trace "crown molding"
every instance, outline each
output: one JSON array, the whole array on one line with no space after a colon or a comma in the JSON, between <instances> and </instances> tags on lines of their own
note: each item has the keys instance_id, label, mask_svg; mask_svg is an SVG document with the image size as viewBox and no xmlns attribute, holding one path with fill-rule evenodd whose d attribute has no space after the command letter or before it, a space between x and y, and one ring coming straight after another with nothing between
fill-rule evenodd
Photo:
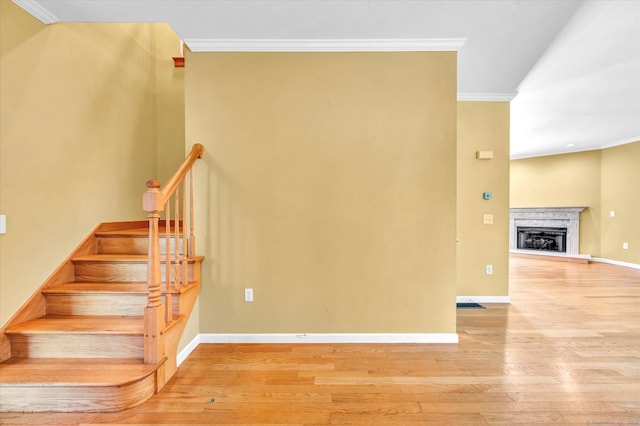
<instances>
[{"instance_id":1,"label":"crown molding","mask_svg":"<svg viewBox=\"0 0 640 426\"><path fill-rule=\"evenodd\" d=\"M58 18L42 6L38 1L34 0L11 0L16 4L36 18L45 24L50 24L59 22Z\"/></svg>"},{"instance_id":2,"label":"crown molding","mask_svg":"<svg viewBox=\"0 0 640 426\"><path fill-rule=\"evenodd\" d=\"M376 52L399 51L457 51L462 47L466 40L465 38L448 38L446 39L185 39L184 41L191 51L196 52Z\"/></svg>"},{"instance_id":3,"label":"crown molding","mask_svg":"<svg viewBox=\"0 0 640 426\"><path fill-rule=\"evenodd\" d=\"M472 93L466 92L468 93L458 93L457 98L458 101L471 101L494 102L510 102L518 93Z\"/></svg>"}]
</instances>

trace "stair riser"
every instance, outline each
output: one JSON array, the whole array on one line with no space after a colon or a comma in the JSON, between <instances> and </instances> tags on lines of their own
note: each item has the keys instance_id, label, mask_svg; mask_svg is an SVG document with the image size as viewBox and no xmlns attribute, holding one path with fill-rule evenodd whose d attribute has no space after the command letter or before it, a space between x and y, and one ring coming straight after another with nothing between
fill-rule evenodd
<instances>
[{"instance_id":1,"label":"stair riser","mask_svg":"<svg viewBox=\"0 0 640 426\"><path fill-rule=\"evenodd\" d=\"M92 412L112 412L121 411L141 404L154 394L154 376L152 374L139 381L125 385L115 386L95 387L55 385L45 384L41 386L34 385L18 386L4 385L0 387L0 411L8 412L13 411L23 411Z\"/></svg>"},{"instance_id":2,"label":"stair riser","mask_svg":"<svg viewBox=\"0 0 640 426\"><path fill-rule=\"evenodd\" d=\"M85 334L67 334L45 333L47 334L17 335L10 335L12 356L19 358L138 358L143 359L143 335L131 335Z\"/></svg>"},{"instance_id":3,"label":"stair riser","mask_svg":"<svg viewBox=\"0 0 640 426\"><path fill-rule=\"evenodd\" d=\"M46 297L48 314L63 315L110 315L133 316L142 316L149 297L145 294L122 295L124 294L48 294Z\"/></svg>"},{"instance_id":4,"label":"stair riser","mask_svg":"<svg viewBox=\"0 0 640 426\"><path fill-rule=\"evenodd\" d=\"M90 282L146 282L147 278L147 264L143 263L77 262L74 267L75 281ZM191 262L188 267L188 273L189 281L194 281L193 266ZM162 282L166 282L166 268L164 262L161 266ZM174 276L172 271L172 277Z\"/></svg>"},{"instance_id":5,"label":"stair riser","mask_svg":"<svg viewBox=\"0 0 640 426\"><path fill-rule=\"evenodd\" d=\"M103 254L148 254L148 237L102 237L97 239L97 252ZM160 239L160 251L162 255L166 254L166 238L162 237ZM175 253L175 238L170 238L171 242L171 251ZM180 239L179 252L182 253L182 242Z\"/></svg>"}]
</instances>

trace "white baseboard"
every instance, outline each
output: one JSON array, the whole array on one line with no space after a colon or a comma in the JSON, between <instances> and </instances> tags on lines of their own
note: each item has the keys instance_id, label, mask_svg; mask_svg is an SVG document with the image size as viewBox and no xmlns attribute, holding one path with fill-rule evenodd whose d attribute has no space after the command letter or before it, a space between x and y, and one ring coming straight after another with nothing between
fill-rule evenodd
<instances>
[{"instance_id":1,"label":"white baseboard","mask_svg":"<svg viewBox=\"0 0 640 426\"><path fill-rule=\"evenodd\" d=\"M176 362L179 367L187 358L198 346L201 343L200 338L200 334L198 334L189 342L185 348L184 348L178 353Z\"/></svg>"},{"instance_id":2,"label":"white baseboard","mask_svg":"<svg viewBox=\"0 0 640 426\"><path fill-rule=\"evenodd\" d=\"M394 343L458 343L458 335L455 333L312 333L308 334L304 333L298 334L286 333L240 334L200 334L200 343L316 343L371 343L375 344Z\"/></svg>"},{"instance_id":3,"label":"white baseboard","mask_svg":"<svg viewBox=\"0 0 640 426\"><path fill-rule=\"evenodd\" d=\"M272 334L268 333L260 334L212 334L199 334L182 349L177 356L177 366L181 365L194 350L201 344L255 343L262 344L293 343L368 343L379 344L418 343L427 344L458 343L458 335L454 333L381 333L375 334L347 333L325 334L320 333L310 334Z\"/></svg>"},{"instance_id":4,"label":"white baseboard","mask_svg":"<svg viewBox=\"0 0 640 426\"><path fill-rule=\"evenodd\" d=\"M614 260L603 258L592 258L589 260L596 262L611 264L619 266L622 266L636 269L640 269L640 264L631 263L629 262L625 262Z\"/></svg>"},{"instance_id":5,"label":"white baseboard","mask_svg":"<svg viewBox=\"0 0 640 426\"><path fill-rule=\"evenodd\" d=\"M509 304L511 301L509 296L457 296L456 301L458 303L468 303L472 302L479 303L498 303Z\"/></svg>"}]
</instances>

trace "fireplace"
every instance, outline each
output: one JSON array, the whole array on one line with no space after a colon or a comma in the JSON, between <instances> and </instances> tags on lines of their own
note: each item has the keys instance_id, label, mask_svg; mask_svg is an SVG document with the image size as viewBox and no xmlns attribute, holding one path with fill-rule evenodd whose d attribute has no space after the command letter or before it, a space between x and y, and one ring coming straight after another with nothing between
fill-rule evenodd
<instances>
[{"instance_id":1,"label":"fireplace","mask_svg":"<svg viewBox=\"0 0 640 426\"><path fill-rule=\"evenodd\" d=\"M537 227L517 227L517 249L532 250L538 250L552 252L566 253L566 244L567 228Z\"/></svg>"},{"instance_id":2,"label":"fireplace","mask_svg":"<svg viewBox=\"0 0 640 426\"><path fill-rule=\"evenodd\" d=\"M534 207L532 208L511 208L509 230L510 238L509 249L517 251L537 251L541 253L564 255L579 255L579 237L580 213L587 207Z\"/></svg>"}]
</instances>

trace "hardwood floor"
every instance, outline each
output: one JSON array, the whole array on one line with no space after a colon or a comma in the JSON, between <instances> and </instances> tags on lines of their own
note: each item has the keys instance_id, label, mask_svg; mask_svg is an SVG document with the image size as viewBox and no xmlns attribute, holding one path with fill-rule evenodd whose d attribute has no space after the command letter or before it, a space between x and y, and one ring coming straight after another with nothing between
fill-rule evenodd
<instances>
[{"instance_id":1,"label":"hardwood floor","mask_svg":"<svg viewBox=\"0 0 640 426\"><path fill-rule=\"evenodd\" d=\"M200 345L182 365L176 375L161 392L142 405L121 413L95 414L29 413L0 413L0 424L201 424L214 425L237 424L393 424L408 425L431 424L640 424L640 270L598 263L577 264L511 257L511 305L487 305L487 309L458 310L459 345L307 345Z\"/></svg>"}]
</instances>

